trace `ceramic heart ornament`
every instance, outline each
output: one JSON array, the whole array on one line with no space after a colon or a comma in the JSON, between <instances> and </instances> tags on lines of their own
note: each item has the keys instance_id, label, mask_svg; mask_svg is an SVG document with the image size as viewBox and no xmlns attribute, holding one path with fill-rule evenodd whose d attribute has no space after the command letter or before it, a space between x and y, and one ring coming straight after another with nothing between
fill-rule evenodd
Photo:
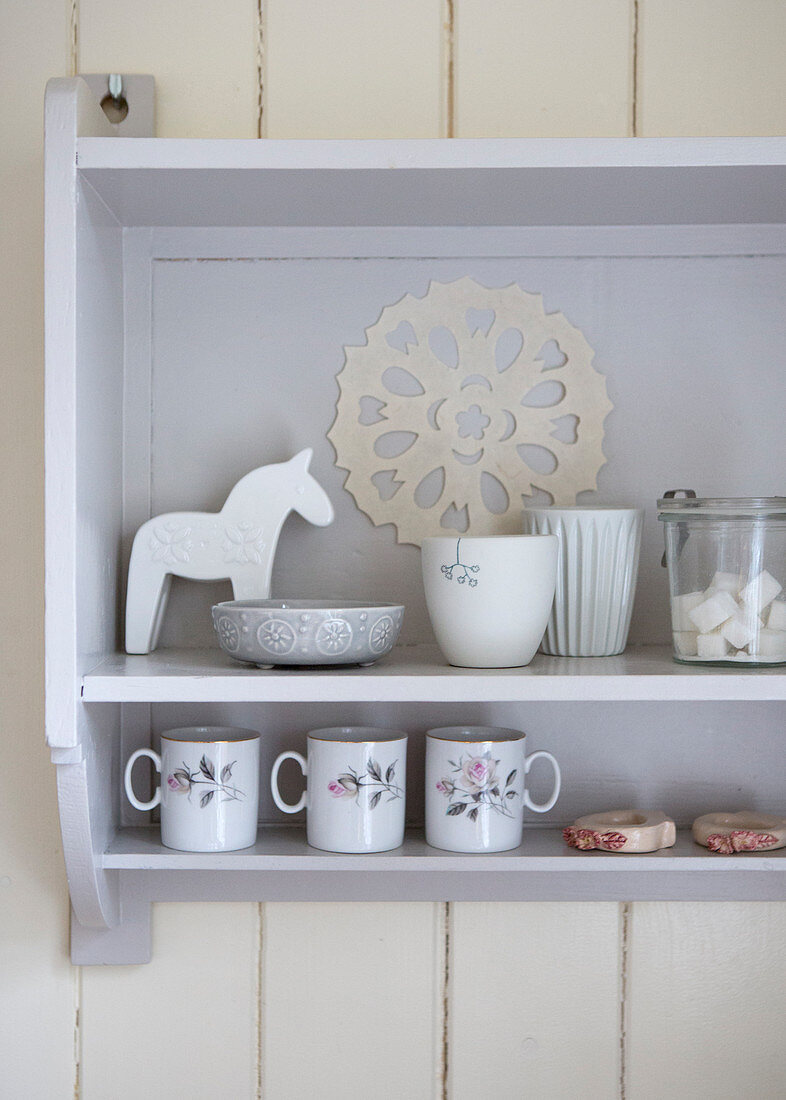
<instances>
[{"instance_id":1,"label":"ceramic heart ornament","mask_svg":"<svg viewBox=\"0 0 786 1100\"><path fill-rule=\"evenodd\" d=\"M713 851L723 854L733 854L741 852L766 851L786 847L786 818L752 811L741 811L734 813L719 812L703 815L695 820L692 827L692 834L695 841Z\"/></svg>"},{"instance_id":2,"label":"ceramic heart ornament","mask_svg":"<svg viewBox=\"0 0 786 1100\"><path fill-rule=\"evenodd\" d=\"M676 824L660 811L643 811L630 809L605 811L581 817L563 831L563 837L569 846L582 850L598 849L607 852L634 853L646 853L673 846L676 840Z\"/></svg>"}]
</instances>

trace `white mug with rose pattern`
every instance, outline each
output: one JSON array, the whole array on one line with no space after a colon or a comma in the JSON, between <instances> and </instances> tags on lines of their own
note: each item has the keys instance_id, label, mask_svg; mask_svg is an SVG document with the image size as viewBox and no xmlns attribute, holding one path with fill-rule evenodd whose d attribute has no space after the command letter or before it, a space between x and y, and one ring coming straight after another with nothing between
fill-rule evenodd
<instances>
[{"instance_id":1,"label":"white mug with rose pattern","mask_svg":"<svg viewBox=\"0 0 786 1100\"><path fill-rule=\"evenodd\" d=\"M513 849L522 843L524 806L538 812L546 812L553 807L560 793L561 779L559 765L551 753L540 750L527 755L525 748L526 736L522 731L498 727L459 726L431 729L426 734L426 842L433 847L456 852L495 852ZM554 772L554 787L551 797L543 804L533 802L525 788L525 779L533 762L540 758L549 760Z\"/></svg>"},{"instance_id":2,"label":"white mug with rose pattern","mask_svg":"<svg viewBox=\"0 0 786 1100\"><path fill-rule=\"evenodd\" d=\"M229 851L245 848L255 843L257 833L259 794L259 733L253 730L234 727L200 726L168 730L161 735L160 755L148 747L139 749L130 756L125 769L124 782L126 795L134 807L140 810L150 810L161 804L161 837L163 845L177 850L202 852ZM132 768L139 757L149 757L162 777L152 799L145 803L137 799L132 788Z\"/></svg>"},{"instance_id":3,"label":"white mug with rose pattern","mask_svg":"<svg viewBox=\"0 0 786 1100\"><path fill-rule=\"evenodd\" d=\"M407 737L403 731L371 727L333 727L309 732L307 759L295 751L282 752L274 763L271 775L271 790L275 805L289 815L306 808L307 840L310 846L323 850L345 853L377 852L390 850L403 844L405 823L405 784ZM283 762L288 759L296 760L307 780L306 790L296 804L283 802L278 787L278 773Z\"/></svg>"}]
</instances>

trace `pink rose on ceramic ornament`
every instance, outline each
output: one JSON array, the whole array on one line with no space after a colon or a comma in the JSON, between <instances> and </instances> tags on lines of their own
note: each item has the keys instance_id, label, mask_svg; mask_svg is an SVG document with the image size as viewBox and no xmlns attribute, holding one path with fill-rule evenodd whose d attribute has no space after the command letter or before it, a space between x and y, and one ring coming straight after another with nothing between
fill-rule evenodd
<instances>
[{"instance_id":1,"label":"pink rose on ceramic ornament","mask_svg":"<svg viewBox=\"0 0 786 1100\"><path fill-rule=\"evenodd\" d=\"M496 763L486 756L470 757L461 769L465 787L472 793L478 793L493 785L496 779Z\"/></svg>"},{"instance_id":2,"label":"pink rose on ceramic ornament","mask_svg":"<svg viewBox=\"0 0 786 1100\"><path fill-rule=\"evenodd\" d=\"M597 847L598 835L595 831L588 829L574 828L573 832L572 843L574 847L584 850L590 850Z\"/></svg>"},{"instance_id":3,"label":"pink rose on ceramic ornament","mask_svg":"<svg viewBox=\"0 0 786 1100\"><path fill-rule=\"evenodd\" d=\"M455 789L455 784L449 779L444 777L436 783L436 789L442 794L449 798Z\"/></svg>"},{"instance_id":4,"label":"pink rose on ceramic ornament","mask_svg":"<svg viewBox=\"0 0 786 1100\"><path fill-rule=\"evenodd\" d=\"M778 842L777 838L769 834L756 832L751 830L734 830L731 834L732 845L735 851L752 851L765 849Z\"/></svg>"}]
</instances>

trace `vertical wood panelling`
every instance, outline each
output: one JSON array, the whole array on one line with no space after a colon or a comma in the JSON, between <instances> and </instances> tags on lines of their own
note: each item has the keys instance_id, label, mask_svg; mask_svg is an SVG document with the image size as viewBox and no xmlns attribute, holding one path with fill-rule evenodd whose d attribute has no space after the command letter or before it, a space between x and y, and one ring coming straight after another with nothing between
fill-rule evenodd
<instances>
[{"instance_id":1,"label":"vertical wood panelling","mask_svg":"<svg viewBox=\"0 0 786 1100\"><path fill-rule=\"evenodd\" d=\"M79 66L82 72L130 72L154 74L156 81L156 128L158 136L251 138L257 136L258 94L257 36L258 12L256 0L132 0L78 0L78 44Z\"/></svg>"},{"instance_id":2,"label":"vertical wood panelling","mask_svg":"<svg viewBox=\"0 0 786 1100\"><path fill-rule=\"evenodd\" d=\"M82 1077L86 1099L169 1096L174 1082L196 1098L212 1096L254 1097L258 1089L258 907L250 904L192 906L157 906L154 911L153 961L148 967L85 971L83 983L82 1040ZM110 0L80 0L78 15L79 58L82 71L152 72L156 79L156 129L159 136L202 137L257 137L259 112L258 11L256 0L228 0L219 4L186 0L156 4L144 0L130 5ZM129 1045L123 1035L135 1037Z\"/></svg>"},{"instance_id":3,"label":"vertical wood panelling","mask_svg":"<svg viewBox=\"0 0 786 1100\"><path fill-rule=\"evenodd\" d=\"M456 137L555 136L626 136L631 125L633 0L514 0L455 0L455 26Z\"/></svg>"},{"instance_id":4,"label":"vertical wood panelling","mask_svg":"<svg viewBox=\"0 0 786 1100\"><path fill-rule=\"evenodd\" d=\"M628 1095L636 1100L662 1100L665 1096L695 1100L737 1100L742 1097L760 1100L780 1100L786 1092L786 1048L783 1042L783 1020L786 1013L786 905L774 903L637 903L633 908L629 974L628 1029Z\"/></svg>"},{"instance_id":5,"label":"vertical wood panelling","mask_svg":"<svg viewBox=\"0 0 786 1100\"><path fill-rule=\"evenodd\" d=\"M440 906L428 903L278 904L265 905L263 940L263 1095L270 1100L303 1100L307 1097L335 1100L364 1095L379 1100L429 1100L440 1095L439 1074L441 1037L440 994L441 942Z\"/></svg>"},{"instance_id":6,"label":"vertical wood panelling","mask_svg":"<svg viewBox=\"0 0 786 1100\"><path fill-rule=\"evenodd\" d=\"M169 1100L177 1094L197 1100L219 1097L247 1100L257 1093L257 994L258 906L247 904L158 904L153 910L153 959L148 965L128 967L91 967L83 969L81 1019L82 1041L82 1083L84 1100Z\"/></svg>"},{"instance_id":7,"label":"vertical wood panelling","mask_svg":"<svg viewBox=\"0 0 786 1100\"><path fill-rule=\"evenodd\" d=\"M72 1096L75 1083L75 974L68 962L68 903L58 827L54 774L43 739L43 464L42 399L43 377L42 107L45 82L51 76L67 75L70 66L67 7L63 0L39 0L34 4L3 4L0 40L0 102L4 106L0 149L0 376L2 396L0 407L0 733L2 740L0 785L0 1094L19 1100Z\"/></svg>"},{"instance_id":8,"label":"vertical wood panelling","mask_svg":"<svg viewBox=\"0 0 786 1100\"><path fill-rule=\"evenodd\" d=\"M451 905L449 1000L449 1094L452 1100L517 1100L528 1096L540 1100L613 1100L619 1089L620 907L613 903L461 903Z\"/></svg>"},{"instance_id":9,"label":"vertical wood panelling","mask_svg":"<svg viewBox=\"0 0 786 1100\"><path fill-rule=\"evenodd\" d=\"M332 0L328 3L315 3L311 0L265 0L264 95L265 135L278 138L348 138L439 137L446 131L442 74L443 0Z\"/></svg>"},{"instance_id":10,"label":"vertical wood panelling","mask_svg":"<svg viewBox=\"0 0 786 1100\"><path fill-rule=\"evenodd\" d=\"M786 4L781 0L662 0L640 0L639 11L637 82L637 112L640 136L683 135L780 135L786 133L786 66L782 63L786 40Z\"/></svg>"}]
</instances>

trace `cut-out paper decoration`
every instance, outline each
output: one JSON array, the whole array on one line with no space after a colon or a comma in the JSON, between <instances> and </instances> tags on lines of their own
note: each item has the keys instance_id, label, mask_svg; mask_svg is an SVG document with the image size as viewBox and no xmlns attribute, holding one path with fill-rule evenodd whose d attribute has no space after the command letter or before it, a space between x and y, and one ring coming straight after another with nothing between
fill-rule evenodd
<instances>
[{"instance_id":1,"label":"cut-out paper decoration","mask_svg":"<svg viewBox=\"0 0 786 1100\"><path fill-rule=\"evenodd\" d=\"M541 295L524 291L517 285L489 289L466 277L451 283L432 283L422 299L409 294L383 309L379 320L367 329L364 346L345 346L345 364L338 377L340 392L336 417L328 435L337 453L337 465L349 471L345 486L374 524L395 523L399 541L420 544L423 537L456 531L478 535L520 532L522 503L546 497L559 504L574 503L579 492L597 489L597 473L605 461L602 450L603 421L611 408L604 377L591 365L594 353L583 334L559 312L546 313Z\"/></svg>"},{"instance_id":2,"label":"cut-out paper decoration","mask_svg":"<svg viewBox=\"0 0 786 1100\"><path fill-rule=\"evenodd\" d=\"M141 526L134 537L129 567L126 608L126 649L128 653L147 653L156 648L173 575L202 581L230 579L236 599L269 597L273 559L283 523L293 510L318 527L330 524L335 516L330 499L308 470L313 453L309 447L286 462L260 467L244 476L231 491L219 513L181 512L158 515Z\"/></svg>"}]
</instances>

